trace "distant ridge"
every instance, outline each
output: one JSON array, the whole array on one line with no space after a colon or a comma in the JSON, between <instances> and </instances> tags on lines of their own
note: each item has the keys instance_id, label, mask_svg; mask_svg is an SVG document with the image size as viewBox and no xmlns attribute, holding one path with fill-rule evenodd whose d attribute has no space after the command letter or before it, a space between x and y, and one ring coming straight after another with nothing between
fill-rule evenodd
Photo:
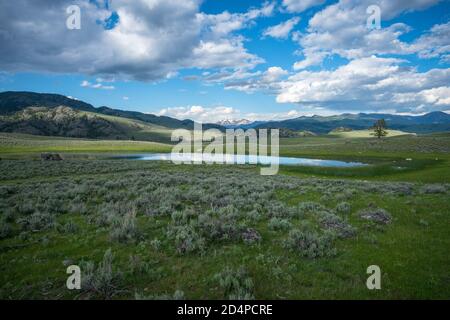
<instances>
[{"instance_id":1,"label":"distant ridge","mask_svg":"<svg viewBox=\"0 0 450 320\"><path fill-rule=\"evenodd\" d=\"M252 123L250 120L244 119L235 120L231 119L228 119L217 122L217 124L227 128L231 128L243 126L248 125Z\"/></svg>"},{"instance_id":2,"label":"distant ridge","mask_svg":"<svg viewBox=\"0 0 450 320\"><path fill-rule=\"evenodd\" d=\"M347 128L353 130L362 130L370 128L374 122L380 119L385 119L389 129L397 130L414 133L429 133L450 131L450 115L441 111L436 111L420 116L366 113L337 115L333 116L315 116L309 117L305 116L281 121L259 121L251 122L245 119L239 120L228 120L215 124L203 124L204 129L216 128L220 130L227 128L240 128L244 129L255 128L276 128L297 131L310 132L314 134L326 134L338 128ZM15 114L29 107L57 108L61 106L68 107L74 110L89 112L94 114L141 121L147 124L172 129L178 128L193 129L195 122L191 120L181 120L165 116L159 116L139 112L114 109L105 106L97 108L88 103L61 95L30 92L10 92L0 92L0 115L6 116ZM14 130L12 124L7 124L8 130Z\"/></svg>"},{"instance_id":3,"label":"distant ridge","mask_svg":"<svg viewBox=\"0 0 450 320\"><path fill-rule=\"evenodd\" d=\"M53 94L29 92L18 92L9 91L0 93L0 114L4 115L7 114L11 114L31 106L38 106L52 108L62 106L66 106L74 109L83 111L96 112L96 108L89 104L82 101L57 94Z\"/></svg>"},{"instance_id":4,"label":"distant ridge","mask_svg":"<svg viewBox=\"0 0 450 320\"><path fill-rule=\"evenodd\" d=\"M159 116L133 111L129 111L114 109L104 106L97 109L92 105L85 102L62 95L55 94L28 92L21 92L9 91L0 93L0 115L9 115L25 109L29 107L38 107L55 108L61 106L69 107L75 110L91 112L143 121L151 124L158 125L173 129L178 128L193 129L194 125L194 121L190 120L180 120L165 116ZM224 129L220 125L214 124L203 124L204 129L213 128Z\"/></svg>"},{"instance_id":5,"label":"distant ridge","mask_svg":"<svg viewBox=\"0 0 450 320\"><path fill-rule=\"evenodd\" d=\"M436 111L420 116L410 116L386 114L368 114L364 113L356 114L345 114L334 116L317 116L309 117L303 116L298 118L281 121L272 121L258 124L255 128L283 128L297 131L301 130L305 130L313 132L317 134L324 134L342 127L354 130L360 130L367 129L373 125L375 121L385 118L388 128L413 133L428 133L450 131L450 115L441 111Z\"/></svg>"}]
</instances>

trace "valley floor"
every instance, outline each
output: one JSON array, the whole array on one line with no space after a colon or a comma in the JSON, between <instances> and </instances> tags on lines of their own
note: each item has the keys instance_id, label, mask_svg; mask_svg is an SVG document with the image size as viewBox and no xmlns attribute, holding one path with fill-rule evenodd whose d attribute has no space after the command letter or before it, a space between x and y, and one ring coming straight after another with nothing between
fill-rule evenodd
<instances>
[{"instance_id":1,"label":"valley floor","mask_svg":"<svg viewBox=\"0 0 450 320\"><path fill-rule=\"evenodd\" d=\"M223 299L234 298L277 299L450 299L450 256L450 218L449 139L446 135L429 137L395 137L381 142L371 139L314 138L302 140L285 140L282 144L282 155L364 159L375 164L372 168L358 171L325 168L283 167L278 176L260 176L258 168L251 166L178 166L166 163L88 158L72 152L101 152L107 141L86 141L96 145L87 151L83 142L66 139L35 139L30 136L10 136L3 134L1 139L0 184L0 298L5 299L179 299ZM79 264L82 271L82 290L72 292L66 288L66 267ZM381 290L367 290L367 268L377 264L382 272ZM62 162L33 161L43 151L71 151ZM82 147L78 149L61 149L61 145ZM149 145L147 149L138 151L159 152ZM125 149L132 147L122 143L115 146ZM404 172L394 171L395 166L403 167Z\"/></svg>"}]
</instances>

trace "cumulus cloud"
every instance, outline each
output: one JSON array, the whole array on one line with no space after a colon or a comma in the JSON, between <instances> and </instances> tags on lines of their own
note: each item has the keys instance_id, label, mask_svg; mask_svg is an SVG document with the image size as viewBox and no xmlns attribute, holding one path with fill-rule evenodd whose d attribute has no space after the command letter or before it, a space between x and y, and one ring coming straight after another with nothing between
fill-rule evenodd
<instances>
[{"instance_id":1,"label":"cumulus cloud","mask_svg":"<svg viewBox=\"0 0 450 320\"><path fill-rule=\"evenodd\" d=\"M330 5L318 12L310 19L307 30L304 34L296 34L295 38L301 47L300 51L304 58L293 66L298 70L314 65L320 64L325 57L336 54L347 59L354 59L370 56L374 54L391 54L400 55L416 53L418 48L400 40L401 36L410 31L410 27L402 23L397 23L377 29L372 30L367 28L366 24L368 16L366 9L374 3L370 0L342 0L335 4ZM404 12L424 9L437 3L440 0L401 0L397 1L383 0L377 3L381 10L381 16L383 21L391 19Z\"/></svg>"},{"instance_id":2,"label":"cumulus cloud","mask_svg":"<svg viewBox=\"0 0 450 320\"><path fill-rule=\"evenodd\" d=\"M268 83L274 82L278 80L282 77L288 74L288 71L285 70L280 67L269 67L262 77L262 81Z\"/></svg>"},{"instance_id":3,"label":"cumulus cloud","mask_svg":"<svg viewBox=\"0 0 450 320\"><path fill-rule=\"evenodd\" d=\"M293 109L283 112L263 113L247 112L243 112L240 110L232 107L220 106L214 107L192 106L180 107L166 108L159 111L157 115L164 116L168 116L180 119L181 120L190 119L200 123L216 123L225 120L238 120L245 119L251 121L273 121L290 119L302 116L319 114L324 115L328 115L332 113L317 107L311 106L305 106L303 110Z\"/></svg>"},{"instance_id":4,"label":"cumulus cloud","mask_svg":"<svg viewBox=\"0 0 450 320\"><path fill-rule=\"evenodd\" d=\"M197 16L202 25L208 32L208 36L211 37L216 38L227 35L235 31L243 29L251 25L255 19L262 17L270 17L274 12L275 6L275 2L266 2L259 8L254 8L244 13L231 13L227 11L217 14L213 14L199 13Z\"/></svg>"},{"instance_id":5,"label":"cumulus cloud","mask_svg":"<svg viewBox=\"0 0 450 320\"><path fill-rule=\"evenodd\" d=\"M166 108L159 111L157 115L164 116L168 116L184 120L185 119L190 119L198 122L205 123L215 123L221 120L230 119L237 117L239 115L239 111L231 107L219 106L210 108L201 106L192 106L188 107L180 107Z\"/></svg>"},{"instance_id":6,"label":"cumulus cloud","mask_svg":"<svg viewBox=\"0 0 450 320\"><path fill-rule=\"evenodd\" d=\"M280 67L269 67L266 71L262 73L254 74L250 77L244 77L241 79L237 79L235 78L225 83L225 89L230 90L232 89L249 93L259 91L264 91L268 93L275 93L279 88L280 80L284 77L290 73Z\"/></svg>"},{"instance_id":7,"label":"cumulus cloud","mask_svg":"<svg viewBox=\"0 0 450 320\"><path fill-rule=\"evenodd\" d=\"M58 1L48 0L30 1L0 1L0 69L13 72L20 71L37 71L94 75L103 77L152 81L170 78L181 68L251 68L264 61L244 48L244 39L232 32L250 26L254 19L271 15L274 9L274 3L265 3L262 7L252 9L245 13L233 14L227 12L215 15L209 15L199 12L200 0L138 0L134 1L114 0L110 6L100 6L93 1L83 0L64 0ZM76 4L81 7L82 21L81 30L67 30L66 25L66 7ZM118 23L105 29L105 23L114 13L119 17Z\"/></svg>"},{"instance_id":8,"label":"cumulus cloud","mask_svg":"<svg viewBox=\"0 0 450 320\"><path fill-rule=\"evenodd\" d=\"M418 56L425 59L432 58L440 58L443 63L450 63L450 22L445 23L436 25L431 28L430 31L420 37L414 42L412 46L415 49L413 50L418 52Z\"/></svg>"},{"instance_id":9,"label":"cumulus cloud","mask_svg":"<svg viewBox=\"0 0 450 320\"><path fill-rule=\"evenodd\" d=\"M325 0L282 0L282 4L286 9L287 11L293 13L291 12L299 13L307 10L308 9L325 3Z\"/></svg>"},{"instance_id":10,"label":"cumulus cloud","mask_svg":"<svg viewBox=\"0 0 450 320\"><path fill-rule=\"evenodd\" d=\"M396 93L393 97L393 101L403 104L409 104L411 103L419 105L415 108L418 110L423 110L426 105L443 106L444 109L450 105L450 87L446 86L441 87L423 90L416 92Z\"/></svg>"},{"instance_id":11,"label":"cumulus cloud","mask_svg":"<svg viewBox=\"0 0 450 320\"><path fill-rule=\"evenodd\" d=\"M193 49L192 66L204 69L220 68L243 69L252 69L257 65L264 62L264 60L255 55L248 53L243 44L243 39L240 37L235 37L230 39L226 38L213 41L201 41L197 47Z\"/></svg>"},{"instance_id":12,"label":"cumulus cloud","mask_svg":"<svg viewBox=\"0 0 450 320\"><path fill-rule=\"evenodd\" d=\"M247 113L243 115L243 118L247 119L251 121L278 121L297 118L299 117L306 116L308 117L316 115L326 116L335 115L337 112L330 111L325 109L321 107L309 106L302 106L298 109L292 109L284 112L262 113Z\"/></svg>"},{"instance_id":13,"label":"cumulus cloud","mask_svg":"<svg viewBox=\"0 0 450 320\"><path fill-rule=\"evenodd\" d=\"M293 18L288 20L284 22L274 26L267 28L263 33L264 36L269 36L275 38L281 39L285 39L288 38L291 32L295 26L299 23L300 19L299 17L295 17Z\"/></svg>"},{"instance_id":14,"label":"cumulus cloud","mask_svg":"<svg viewBox=\"0 0 450 320\"><path fill-rule=\"evenodd\" d=\"M412 68L403 66L404 61L394 58L381 58L373 56L356 59L332 71L323 70L315 72L307 71L301 71L281 82L277 97L277 101L281 103L292 103L320 105L329 109L340 110L360 110L375 111L383 109L387 106L399 112L417 112L419 107L421 111L444 110L448 109L449 103L448 79L450 79L450 69L434 69L421 73Z\"/></svg>"}]
</instances>

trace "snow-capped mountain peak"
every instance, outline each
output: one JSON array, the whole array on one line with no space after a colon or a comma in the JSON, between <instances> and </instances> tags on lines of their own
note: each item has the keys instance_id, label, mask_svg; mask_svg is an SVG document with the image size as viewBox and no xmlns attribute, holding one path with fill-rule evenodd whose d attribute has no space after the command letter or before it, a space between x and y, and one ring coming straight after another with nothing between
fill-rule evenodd
<instances>
[{"instance_id":1,"label":"snow-capped mountain peak","mask_svg":"<svg viewBox=\"0 0 450 320\"><path fill-rule=\"evenodd\" d=\"M246 119L225 119L227 120L222 120L216 123L223 126L233 126L246 125L251 123L252 122Z\"/></svg>"}]
</instances>

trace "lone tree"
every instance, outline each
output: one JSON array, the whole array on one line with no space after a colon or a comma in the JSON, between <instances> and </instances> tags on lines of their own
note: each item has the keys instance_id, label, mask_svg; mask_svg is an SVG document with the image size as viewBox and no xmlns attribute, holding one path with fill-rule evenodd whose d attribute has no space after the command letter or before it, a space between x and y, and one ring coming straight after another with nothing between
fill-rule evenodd
<instances>
[{"instance_id":1,"label":"lone tree","mask_svg":"<svg viewBox=\"0 0 450 320\"><path fill-rule=\"evenodd\" d=\"M389 133L385 130L387 129L386 123L384 119L379 119L381 120L377 120L373 127L374 132L371 134L373 135L380 139L388 134Z\"/></svg>"}]
</instances>

